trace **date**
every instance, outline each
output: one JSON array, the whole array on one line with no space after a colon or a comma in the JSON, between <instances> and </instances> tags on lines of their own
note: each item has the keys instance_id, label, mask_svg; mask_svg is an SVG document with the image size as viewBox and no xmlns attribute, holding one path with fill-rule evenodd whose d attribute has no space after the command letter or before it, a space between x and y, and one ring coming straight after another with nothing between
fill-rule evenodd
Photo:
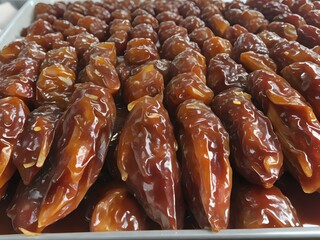
<instances>
[{"instance_id":1,"label":"date","mask_svg":"<svg viewBox=\"0 0 320 240\"><path fill-rule=\"evenodd\" d=\"M215 94L217 94L222 91L230 87L236 87L245 88L247 84L247 75L248 75L246 71L241 64L237 64L234 60L232 60L228 54L219 54L210 60L208 67L207 78L207 83L208 87L212 89Z\"/></svg>"},{"instance_id":2,"label":"date","mask_svg":"<svg viewBox=\"0 0 320 240\"><path fill-rule=\"evenodd\" d=\"M177 111L176 117L179 124L179 142L182 149L182 172L183 186L186 194L189 207L201 228L209 228L216 232L222 229L227 228L229 220L230 206L230 199L232 183L232 170L229 161L229 136L217 116L212 112L210 108L200 101L192 99L184 102L180 105Z\"/></svg>"},{"instance_id":3,"label":"date","mask_svg":"<svg viewBox=\"0 0 320 240\"><path fill-rule=\"evenodd\" d=\"M165 100L169 109L170 113L174 113L179 104L189 99L196 99L205 103L209 105L213 98L214 94L212 90L208 87L206 85L204 81L198 77L195 73L191 72L187 72L185 73L181 73L172 78L170 82L167 85L165 91Z\"/></svg>"},{"instance_id":4,"label":"date","mask_svg":"<svg viewBox=\"0 0 320 240\"><path fill-rule=\"evenodd\" d=\"M308 102L313 108L313 110L319 120L320 118L320 105L319 96L320 88L319 84L320 74L320 66L311 62L296 62L286 67L281 71L281 75L289 82L292 87L299 91L300 94L303 95Z\"/></svg>"},{"instance_id":5,"label":"date","mask_svg":"<svg viewBox=\"0 0 320 240\"><path fill-rule=\"evenodd\" d=\"M295 209L292 205L290 201L278 188L274 186L268 189L252 184L242 183L235 192L234 204L236 213L234 217L235 221L235 227L240 229L267 228L297 227L301 227L301 224L299 220Z\"/></svg>"},{"instance_id":6,"label":"date","mask_svg":"<svg viewBox=\"0 0 320 240\"><path fill-rule=\"evenodd\" d=\"M284 154L286 157L286 165L293 176L300 182L301 186L306 193L311 193L320 190L320 172L318 154L318 147L320 143L320 124L315 115L312 109L302 96L295 90L291 87L287 81L275 73L262 70L257 70L249 75L248 80L248 89L254 99L261 107L272 123L275 131L281 143Z\"/></svg>"},{"instance_id":7,"label":"date","mask_svg":"<svg viewBox=\"0 0 320 240\"><path fill-rule=\"evenodd\" d=\"M170 121L169 116L162 103L158 99L147 96L139 99L128 107L130 112L128 116L121 132L118 148L117 163L122 178L127 184L145 210L148 216L154 221L160 224L162 229L181 229L183 224L184 206L182 199L180 176L180 171L176 156L177 143L174 136L173 127Z\"/></svg>"},{"instance_id":8,"label":"date","mask_svg":"<svg viewBox=\"0 0 320 240\"><path fill-rule=\"evenodd\" d=\"M263 70L277 72L277 66L275 63L268 55L264 54L259 54L255 52L251 51L247 52L241 53L240 58L240 62L247 70L251 72L257 70Z\"/></svg>"},{"instance_id":9,"label":"date","mask_svg":"<svg viewBox=\"0 0 320 240\"><path fill-rule=\"evenodd\" d=\"M43 165L49 153L54 138L55 128L59 119L62 114L62 110L55 105L45 105L41 106L30 113L26 122L23 130L19 136L16 144L13 150L12 157L12 161L18 170L24 184L28 185L39 171Z\"/></svg>"},{"instance_id":10,"label":"date","mask_svg":"<svg viewBox=\"0 0 320 240\"><path fill-rule=\"evenodd\" d=\"M266 188L271 188L278 179L280 174L283 163L283 155L279 140L273 130L270 120L260 111L255 107L251 100L251 96L239 88L230 88L216 95L212 103L212 108L224 125L230 136L230 144L231 158L233 165L239 174L241 174L245 179L254 184L258 184Z\"/></svg>"}]
</instances>

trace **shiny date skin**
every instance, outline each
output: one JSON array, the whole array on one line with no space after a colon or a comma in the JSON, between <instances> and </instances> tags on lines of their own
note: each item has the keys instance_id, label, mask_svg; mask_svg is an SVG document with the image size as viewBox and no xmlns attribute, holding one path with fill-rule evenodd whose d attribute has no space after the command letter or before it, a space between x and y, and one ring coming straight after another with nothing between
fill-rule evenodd
<instances>
[{"instance_id":1,"label":"shiny date skin","mask_svg":"<svg viewBox=\"0 0 320 240\"><path fill-rule=\"evenodd\" d=\"M319 82L320 78L320 66L311 62L296 62L286 67L281 71L281 75L289 82L291 86L295 88L301 94L305 97L308 102L313 108L313 110L319 120L320 118L320 102L319 98L320 88Z\"/></svg>"},{"instance_id":2,"label":"shiny date skin","mask_svg":"<svg viewBox=\"0 0 320 240\"><path fill-rule=\"evenodd\" d=\"M154 221L160 224L162 229L181 229L183 224L184 207L181 190L180 171L176 156L177 143L174 136L173 127L171 123L167 112L161 102L157 97L154 98L147 96L139 99L129 106L130 112L122 129L119 141L117 159L117 164L122 178L138 200L145 210L148 216Z\"/></svg>"},{"instance_id":3,"label":"shiny date skin","mask_svg":"<svg viewBox=\"0 0 320 240\"><path fill-rule=\"evenodd\" d=\"M111 137L116 115L116 109L115 104L111 95L107 89L90 83L78 84L71 98L70 105L59 120L56 130L55 139L48 157L43 167L29 185L25 186L21 184L8 210L8 215L12 220L13 225L17 232L24 229L34 232L40 232L47 226L64 217L77 208L87 191L97 178L103 165Z\"/></svg>"},{"instance_id":4,"label":"shiny date skin","mask_svg":"<svg viewBox=\"0 0 320 240\"><path fill-rule=\"evenodd\" d=\"M203 103L197 100L192 99L184 102L180 105L177 111L176 118L179 125L179 139L182 155L182 177L185 194L189 207L198 223L201 228L208 228L216 232L227 227L229 222L231 189L232 185L232 170L229 161L229 136L217 116L212 112L210 108Z\"/></svg>"},{"instance_id":5,"label":"shiny date skin","mask_svg":"<svg viewBox=\"0 0 320 240\"><path fill-rule=\"evenodd\" d=\"M55 128L59 119L62 114L62 110L55 105L45 105L36 109L30 113L27 120L24 128L18 139L12 155L12 160L14 164L17 168L19 172L24 184L28 185L43 165L49 153L54 138Z\"/></svg>"},{"instance_id":6,"label":"shiny date skin","mask_svg":"<svg viewBox=\"0 0 320 240\"><path fill-rule=\"evenodd\" d=\"M251 96L239 88L230 88L216 95L212 103L212 108L224 125L230 136L230 140L231 158L235 167L239 173L251 183L258 184L266 188L272 187L275 182L279 177L283 162L283 155L279 140L273 130L270 120L260 111L254 106L251 100Z\"/></svg>"},{"instance_id":7,"label":"shiny date skin","mask_svg":"<svg viewBox=\"0 0 320 240\"><path fill-rule=\"evenodd\" d=\"M95 206L94 210L91 217L90 224L90 231L93 232L121 231L127 231L148 230L149 226L148 221L150 221L146 215L145 211L143 209L134 197L128 190L125 185L121 184L114 184L114 186L107 190L103 197L99 201Z\"/></svg>"},{"instance_id":8,"label":"shiny date skin","mask_svg":"<svg viewBox=\"0 0 320 240\"><path fill-rule=\"evenodd\" d=\"M19 137L23 131L29 113L29 109L22 100L16 97L8 97L0 99L0 136L0 147L1 151L0 160L0 189L3 188L13 175L16 169L14 164L11 159L13 151Z\"/></svg>"},{"instance_id":9,"label":"shiny date skin","mask_svg":"<svg viewBox=\"0 0 320 240\"><path fill-rule=\"evenodd\" d=\"M311 107L299 93L289 85L287 81L275 73L262 70L257 70L249 75L248 80L248 90L254 99L261 107L272 123L275 131L281 143L284 154L286 158L286 165L293 176L300 182L301 186L306 193L311 193L320 190L320 167L318 155L320 140L320 124L315 115Z\"/></svg>"},{"instance_id":10,"label":"shiny date skin","mask_svg":"<svg viewBox=\"0 0 320 240\"><path fill-rule=\"evenodd\" d=\"M274 186L268 189L252 184L241 182L235 189L232 203L235 211L232 214L235 224L235 228L243 229L266 228L300 227L302 226L296 212L290 201L278 188Z\"/></svg>"},{"instance_id":11,"label":"shiny date skin","mask_svg":"<svg viewBox=\"0 0 320 240\"><path fill-rule=\"evenodd\" d=\"M213 58L209 62L207 74L207 83L208 87L212 89L215 94L217 94L222 91L230 87L236 87L245 88L247 84L247 75L248 75L246 71L241 64L238 64L227 54L222 53L217 55Z\"/></svg>"}]
</instances>

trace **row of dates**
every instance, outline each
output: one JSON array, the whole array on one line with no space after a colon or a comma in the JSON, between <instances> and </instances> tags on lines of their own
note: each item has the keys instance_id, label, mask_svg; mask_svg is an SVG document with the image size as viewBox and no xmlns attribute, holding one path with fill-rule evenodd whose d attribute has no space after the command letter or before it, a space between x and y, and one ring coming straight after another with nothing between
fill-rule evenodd
<instances>
[{"instance_id":1,"label":"row of dates","mask_svg":"<svg viewBox=\"0 0 320 240\"><path fill-rule=\"evenodd\" d=\"M24 38L14 41L0 51L0 109L1 122L0 195L4 197L10 180L17 168L21 181L7 211L16 231L29 232L40 232L46 227L74 211L98 177L109 174L102 168L105 163L116 172L114 178L126 183L112 186L96 205L91 217L91 231L152 229L158 224L161 229L179 229L183 227L186 207L192 212L198 226L216 231L230 227L230 214L237 215L233 227L240 228L301 226L299 215L290 202L274 184L286 170L297 179L306 194L319 191L319 166L320 116L318 83L320 69L319 42L318 1L249 1L245 4L237 1L227 4L215 0L210 3L200 1L146 1L142 3L132 1L96 3L92 2L74 3L38 4L35 9L35 21L21 33ZM129 113L116 117L122 106L127 106ZM106 157L110 141L113 146L109 148L113 157Z\"/></svg>"}]
</instances>

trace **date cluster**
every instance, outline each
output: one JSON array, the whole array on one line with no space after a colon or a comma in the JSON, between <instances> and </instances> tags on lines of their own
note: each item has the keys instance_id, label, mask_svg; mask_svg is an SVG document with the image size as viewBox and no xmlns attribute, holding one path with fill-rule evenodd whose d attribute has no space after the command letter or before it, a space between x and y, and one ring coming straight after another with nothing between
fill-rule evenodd
<instances>
[{"instance_id":1,"label":"date cluster","mask_svg":"<svg viewBox=\"0 0 320 240\"><path fill-rule=\"evenodd\" d=\"M319 192L320 185L320 1L302 0L254 0L225 2L221 0L106 0L102 1L57 2L53 4L38 3L34 10L34 21L21 31L21 37L0 50L0 199L8 197L9 188L16 187L6 213L11 220L15 231L27 234L37 233L76 210L83 199L92 199L87 222L91 231L143 230L156 229L182 229L187 227L209 229L216 232L228 228L243 228L298 227L304 223L294 205L278 186L282 175L292 175L306 195Z\"/></svg>"}]
</instances>

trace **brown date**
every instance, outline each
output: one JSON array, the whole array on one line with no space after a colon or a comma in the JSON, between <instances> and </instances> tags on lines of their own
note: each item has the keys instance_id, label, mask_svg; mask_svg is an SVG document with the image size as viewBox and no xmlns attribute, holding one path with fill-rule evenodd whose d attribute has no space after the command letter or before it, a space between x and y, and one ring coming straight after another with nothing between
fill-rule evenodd
<instances>
[{"instance_id":1,"label":"brown date","mask_svg":"<svg viewBox=\"0 0 320 240\"><path fill-rule=\"evenodd\" d=\"M78 26L70 26L70 27L66 29L62 32L65 38L67 39L68 36L72 36L77 35L83 33L87 33L87 31L84 27Z\"/></svg>"},{"instance_id":2,"label":"brown date","mask_svg":"<svg viewBox=\"0 0 320 240\"><path fill-rule=\"evenodd\" d=\"M195 74L205 83L206 83L206 61L204 56L200 53L192 49L188 49L178 54L171 63L170 72L171 76L173 77L181 73L184 73L191 72Z\"/></svg>"},{"instance_id":3,"label":"brown date","mask_svg":"<svg viewBox=\"0 0 320 240\"><path fill-rule=\"evenodd\" d=\"M292 87L296 89L299 93L305 97L308 102L313 108L313 110L318 119L320 119L320 103L319 99L320 87L319 83L320 77L320 66L311 62L296 62L286 67L281 71L281 75L289 82Z\"/></svg>"},{"instance_id":4,"label":"brown date","mask_svg":"<svg viewBox=\"0 0 320 240\"><path fill-rule=\"evenodd\" d=\"M9 63L0 65L0 97L13 96L18 97L27 102L33 102L35 97L35 82L37 81L37 77L39 72L39 65L37 61L30 58L17 58Z\"/></svg>"},{"instance_id":5,"label":"brown date","mask_svg":"<svg viewBox=\"0 0 320 240\"><path fill-rule=\"evenodd\" d=\"M210 28L206 27L202 27L194 30L189 34L190 40L198 44L199 48L201 48L203 47L203 43L207 40L215 36L214 35L214 34Z\"/></svg>"},{"instance_id":6,"label":"brown date","mask_svg":"<svg viewBox=\"0 0 320 240\"><path fill-rule=\"evenodd\" d=\"M90 222L90 231L93 232L122 231L130 231L145 230L149 229L148 218L145 212L138 202L125 186L118 184L119 186L116 185L110 188L99 201L96 205L92 214Z\"/></svg>"},{"instance_id":7,"label":"brown date","mask_svg":"<svg viewBox=\"0 0 320 240\"><path fill-rule=\"evenodd\" d=\"M112 65L115 66L116 66L117 62L117 58L116 49L115 43L111 42L98 42L100 43L96 43L90 46L83 55L83 59L86 65L89 64L91 58L93 58L97 56L102 57L109 60Z\"/></svg>"},{"instance_id":8,"label":"brown date","mask_svg":"<svg viewBox=\"0 0 320 240\"><path fill-rule=\"evenodd\" d=\"M18 39L16 40L11 42L6 45L1 49L0 54L0 63L8 63L17 58L22 49L25 45L25 43L24 39Z\"/></svg>"},{"instance_id":9,"label":"brown date","mask_svg":"<svg viewBox=\"0 0 320 240\"><path fill-rule=\"evenodd\" d=\"M128 33L125 31L117 31L109 37L107 41L115 44L116 50L118 56L123 54L126 48L128 40Z\"/></svg>"},{"instance_id":10,"label":"brown date","mask_svg":"<svg viewBox=\"0 0 320 240\"><path fill-rule=\"evenodd\" d=\"M232 170L229 161L229 136L217 116L203 103L194 99L183 102L180 106L177 111L176 117L179 124L179 141L182 153L182 175L183 185L186 195L189 207L198 223L201 228L208 228L215 232L228 227L230 209L230 199L232 183Z\"/></svg>"},{"instance_id":11,"label":"brown date","mask_svg":"<svg viewBox=\"0 0 320 240\"><path fill-rule=\"evenodd\" d=\"M209 105L213 98L214 94L210 88L206 86L205 82L192 72L185 72L187 73L182 73L175 76L171 80L167 85L165 91L165 101L171 114L175 114L174 113L179 104L189 99L196 99L205 103Z\"/></svg>"},{"instance_id":12,"label":"brown date","mask_svg":"<svg viewBox=\"0 0 320 240\"><path fill-rule=\"evenodd\" d=\"M50 23L51 24L53 24L54 21L57 20L56 16L46 13L42 13L44 14L40 14L36 16L35 20L37 20L41 19Z\"/></svg>"},{"instance_id":13,"label":"brown date","mask_svg":"<svg viewBox=\"0 0 320 240\"><path fill-rule=\"evenodd\" d=\"M171 123L167 112L161 102L156 98L147 96L139 99L129 106L130 112L128 116L121 132L118 148L117 163L122 178L136 197L145 210L148 216L154 221L160 224L162 229L181 229L183 224L184 206L182 198L179 166L176 157L177 144L174 136L173 127Z\"/></svg>"},{"instance_id":14,"label":"brown date","mask_svg":"<svg viewBox=\"0 0 320 240\"><path fill-rule=\"evenodd\" d=\"M49 33L53 33L54 31L51 24L48 22L42 19L39 19L35 21L27 28L27 35L44 35Z\"/></svg>"},{"instance_id":15,"label":"brown date","mask_svg":"<svg viewBox=\"0 0 320 240\"><path fill-rule=\"evenodd\" d=\"M127 44L126 52L125 52L124 56L126 61L131 65L139 65L153 60L160 59L156 46L152 41L151 39L147 38L134 38L136 39L131 39Z\"/></svg>"},{"instance_id":16,"label":"brown date","mask_svg":"<svg viewBox=\"0 0 320 240\"><path fill-rule=\"evenodd\" d=\"M102 20L96 17L90 16L86 16L78 20L77 25L81 27L84 27L88 32L92 34L100 40L98 41L104 41L106 38L106 34L107 24Z\"/></svg>"},{"instance_id":17,"label":"brown date","mask_svg":"<svg viewBox=\"0 0 320 240\"><path fill-rule=\"evenodd\" d=\"M37 61L39 65L42 63L46 56L46 50L41 46L34 42L30 42L26 41L24 45L21 49L20 53L18 54L17 58L30 58Z\"/></svg>"},{"instance_id":18,"label":"brown date","mask_svg":"<svg viewBox=\"0 0 320 240\"><path fill-rule=\"evenodd\" d=\"M131 76L124 82L123 93L123 98L125 103L128 104L142 97L147 95L153 97L159 94L163 94L164 86L164 80L162 74L151 64L141 67L140 71L135 74Z\"/></svg>"},{"instance_id":19,"label":"brown date","mask_svg":"<svg viewBox=\"0 0 320 240\"><path fill-rule=\"evenodd\" d=\"M72 45L67 41L55 41L52 45L52 49L56 49L64 47L69 47Z\"/></svg>"},{"instance_id":20,"label":"brown date","mask_svg":"<svg viewBox=\"0 0 320 240\"><path fill-rule=\"evenodd\" d=\"M142 65L137 66L131 69L131 75L134 75L141 70L141 68L147 65L153 64L153 65L162 75L164 79L165 85L170 81L170 71L171 61L169 61L165 59L160 59L158 60L154 60L146 63Z\"/></svg>"},{"instance_id":21,"label":"brown date","mask_svg":"<svg viewBox=\"0 0 320 240\"><path fill-rule=\"evenodd\" d=\"M227 40L223 38L219 37L212 37L204 42L202 47L202 51L201 51L206 58L207 63L209 63L209 61L217 55L221 53L225 53L229 55L231 53L232 47L231 43Z\"/></svg>"},{"instance_id":22,"label":"brown date","mask_svg":"<svg viewBox=\"0 0 320 240\"><path fill-rule=\"evenodd\" d=\"M237 64L234 60L232 60L228 54L218 54L210 60L208 67L207 74L207 83L208 87L212 89L215 94L217 94L222 91L230 87L236 87L245 88L247 84L247 75L248 75L246 71L241 64Z\"/></svg>"},{"instance_id":23,"label":"brown date","mask_svg":"<svg viewBox=\"0 0 320 240\"><path fill-rule=\"evenodd\" d=\"M189 16L199 16L201 12L199 8L200 7L197 7L195 3L191 1L186 1L178 8L180 15L181 15L185 18Z\"/></svg>"},{"instance_id":24,"label":"brown date","mask_svg":"<svg viewBox=\"0 0 320 240\"><path fill-rule=\"evenodd\" d=\"M91 46L94 44L99 42L99 39L97 38L93 35L89 33L85 32L83 33L77 34L73 36L69 36L66 40L72 44L75 48L77 52L79 58L81 58L86 50Z\"/></svg>"},{"instance_id":25,"label":"brown date","mask_svg":"<svg viewBox=\"0 0 320 240\"><path fill-rule=\"evenodd\" d=\"M157 31L159 27L159 25L158 20L154 17L150 15L139 15L137 16L136 16L132 22L132 26L134 27L138 25L143 23L150 24L155 31Z\"/></svg>"},{"instance_id":26,"label":"brown date","mask_svg":"<svg viewBox=\"0 0 320 240\"><path fill-rule=\"evenodd\" d=\"M73 25L73 24L66 20L58 19L56 19L52 24L52 28L56 31L63 33L64 33L65 30L72 27Z\"/></svg>"},{"instance_id":27,"label":"brown date","mask_svg":"<svg viewBox=\"0 0 320 240\"><path fill-rule=\"evenodd\" d=\"M285 162L291 174L300 182L301 186L306 193L311 193L320 190L320 173L318 153L318 147L320 143L320 124L315 115L312 109L302 96L295 90L291 87L287 81L275 73L262 70L257 70L249 75L248 80L248 89L254 99L261 107L272 123L275 131L281 143L285 157Z\"/></svg>"},{"instance_id":28,"label":"brown date","mask_svg":"<svg viewBox=\"0 0 320 240\"><path fill-rule=\"evenodd\" d=\"M275 21L273 22L272 22L268 25L266 30L270 31L275 33L281 37L286 39L290 41L294 41L296 40L298 36L295 26L289 23L279 22Z\"/></svg>"},{"instance_id":29,"label":"brown date","mask_svg":"<svg viewBox=\"0 0 320 240\"><path fill-rule=\"evenodd\" d=\"M111 12L111 15L112 19L126 19L130 21L130 22L132 21L131 12L127 9L115 9L115 10Z\"/></svg>"},{"instance_id":30,"label":"brown date","mask_svg":"<svg viewBox=\"0 0 320 240\"><path fill-rule=\"evenodd\" d=\"M60 64L55 64L57 65L52 65L43 69L40 74L37 82L36 83L36 104L39 106L47 104L55 104L64 110L69 104L70 97L74 89L74 85L76 80L76 76L74 71L68 67Z\"/></svg>"},{"instance_id":31,"label":"brown date","mask_svg":"<svg viewBox=\"0 0 320 240\"><path fill-rule=\"evenodd\" d=\"M223 37L225 33L225 32L230 26L229 22L225 19L224 18L223 16L219 14L216 14L212 16L207 20L207 24L211 30L212 30L214 34L220 37Z\"/></svg>"},{"instance_id":32,"label":"brown date","mask_svg":"<svg viewBox=\"0 0 320 240\"><path fill-rule=\"evenodd\" d=\"M304 18L306 22L307 23L316 27L320 28L320 9L314 9L316 10L312 10L307 13L304 17Z\"/></svg>"},{"instance_id":33,"label":"brown date","mask_svg":"<svg viewBox=\"0 0 320 240\"><path fill-rule=\"evenodd\" d=\"M88 9L88 15L90 16L94 16L106 22L107 23L109 23L111 19L111 15L109 11L106 9L100 6L93 6Z\"/></svg>"},{"instance_id":34,"label":"brown date","mask_svg":"<svg viewBox=\"0 0 320 240\"><path fill-rule=\"evenodd\" d=\"M130 32L130 37L133 38L150 38L156 45L158 41L158 35L154 30L151 25L146 23L141 23L143 24L139 24L132 28Z\"/></svg>"},{"instance_id":35,"label":"brown date","mask_svg":"<svg viewBox=\"0 0 320 240\"><path fill-rule=\"evenodd\" d=\"M309 48L312 48L320 44L320 28L310 25L304 25L297 29L297 32L298 36L297 41L303 45Z\"/></svg>"},{"instance_id":36,"label":"brown date","mask_svg":"<svg viewBox=\"0 0 320 240\"><path fill-rule=\"evenodd\" d=\"M234 43L240 35L244 33L248 33L248 30L240 25L238 24L234 24L236 25L230 26L224 31L224 33L223 37L230 41L230 42L233 46Z\"/></svg>"},{"instance_id":37,"label":"brown date","mask_svg":"<svg viewBox=\"0 0 320 240\"><path fill-rule=\"evenodd\" d=\"M75 72L77 71L77 67L78 59L76 51L74 47L60 47L62 48L55 49L48 51L44 60L41 66L41 70L52 65L59 64L60 64L67 67L71 69Z\"/></svg>"},{"instance_id":38,"label":"brown date","mask_svg":"<svg viewBox=\"0 0 320 240\"><path fill-rule=\"evenodd\" d=\"M261 54L251 51L247 52L241 53L240 58L240 62L247 70L251 72L257 70L263 70L277 72L277 66L273 60L266 54Z\"/></svg>"},{"instance_id":39,"label":"brown date","mask_svg":"<svg viewBox=\"0 0 320 240\"><path fill-rule=\"evenodd\" d=\"M276 1L269 1L266 3L261 5L260 9L259 10L265 17L267 19L270 21L274 21L272 20L277 16L281 14L290 14L291 12L290 8L286 5Z\"/></svg>"},{"instance_id":40,"label":"brown date","mask_svg":"<svg viewBox=\"0 0 320 240\"><path fill-rule=\"evenodd\" d=\"M16 169L14 164L11 159L14 148L19 137L22 132L28 116L29 112L28 108L23 101L16 97L8 97L0 99L0 147L1 151L0 160L0 189L3 188L13 175Z\"/></svg>"},{"instance_id":41,"label":"brown date","mask_svg":"<svg viewBox=\"0 0 320 240\"><path fill-rule=\"evenodd\" d=\"M257 33L264 30L267 26L268 22L265 18L262 13L255 10L248 9L243 11L237 12L237 14L233 14L230 16L225 14L225 18L229 21L230 24L235 25L233 24L238 24L242 26L252 33ZM232 11L236 11L233 9L226 11Z\"/></svg>"},{"instance_id":42,"label":"brown date","mask_svg":"<svg viewBox=\"0 0 320 240\"><path fill-rule=\"evenodd\" d=\"M179 25L187 29L188 33L190 33L194 30L201 27L205 27L205 23L199 18L195 16L188 16L182 20Z\"/></svg>"},{"instance_id":43,"label":"brown date","mask_svg":"<svg viewBox=\"0 0 320 240\"><path fill-rule=\"evenodd\" d=\"M120 87L120 82L117 71L116 70L114 66L109 60L110 59L98 56L94 56L96 57L91 58L89 63L85 68L80 74L79 79L82 82L90 82L100 86L103 87L107 88L110 92L111 94L115 94L119 91Z\"/></svg>"},{"instance_id":44,"label":"brown date","mask_svg":"<svg viewBox=\"0 0 320 240\"><path fill-rule=\"evenodd\" d=\"M40 45L47 50L53 49L52 48L52 44L55 42L64 40L64 38L63 34L59 32L54 32L56 33L50 33L43 35L28 35L26 38L26 40L30 42L33 41Z\"/></svg>"},{"instance_id":45,"label":"brown date","mask_svg":"<svg viewBox=\"0 0 320 240\"><path fill-rule=\"evenodd\" d=\"M26 230L34 232L40 232L47 226L64 217L75 209L83 198L88 189L96 180L104 162L109 142L111 138L115 119L116 109L112 96L107 89L90 83L76 85L77 87L71 98L71 103L68 109L64 112L57 125L55 137L50 153L43 167L29 185L20 184L16 194L7 212L12 221L14 227L17 231Z\"/></svg>"},{"instance_id":46,"label":"brown date","mask_svg":"<svg viewBox=\"0 0 320 240\"><path fill-rule=\"evenodd\" d=\"M234 204L234 213L231 214L235 221L235 228L243 229L264 228L271 228L294 227L300 227L301 225L296 212L290 201L278 188L274 186L268 189L252 184L244 183L240 186L236 188L234 198L231 204Z\"/></svg>"},{"instance_id":47,"label":"brown date","mask_svg":"<svg viewBox=\"0 0 320 240\"><path fill-rule=\"evenodd\" d=\"M170 11L164 11L160 13L156 16L156 20L157 19L159 24L161 24L161 22L169 21L173 21L177 24L179 24L182 20L183 19L182 16L174 12Z\"/></svg>"},{"instance_id":48,"label":"brown date","mask_svg":"<svg viewBox=\"0 0 320 240\"><path fill-rule=\"evenodd\" d=\"M231 56L236 62L240 62L240 57L241 53L249 51L253 51L260 54L268 54L269 52L267 47L261 39L255 35L251 33L242 33L237 39L234 44L232 48Z\"/></svg>"},{"instance_id":49,"label":"brown date","mask_svg":"<svg viewBox=\"0 0 320 240\"><path fill-rule=\"evenodd\" d=\"M175 35L180 36L185 39L187 39L188 35L187 29L181 26L177 26L175 22L171 21L166 21L161 23L158 32L158 34L161 45L162 44L169 38Z\"/></svg>"},{"instance_id":50,"label":"brown date","mask_svg":"<svg viewBox=\"0 0 320 240\"><path fill-rule=\"evenodd\" d=\"M283 41L284 39L282 38L277 34L273 32L266 30L265 30L256 35L264 42L268 49L270 49L276 44Z\"/></svg>"},{"instance_id":51,"label":"brown date","mask_svg":"<svg viewBox=\"0 0 320 240\"><path fill-rule=\"evenodd\" d=\"M254 106L251 100L251 96L239 88L230 88L215 96L212 104L212 108L224 125L230 137L230 144L231 158L233 165L239 174L241 174L245 179L254 184L258 184L266 188L270 188L278 179L281 172L283 161L283 156L279 140L273 130L270 120L260 111Z\"/></svg>"},{"instance_id":52,"label":"brown date","mask_svg":"<svg viewBox=\"0 0 320 240\"><path fill-rule=\"evenodd\" d=\"M273 21L277 21L287 23L289 23L293 25L297 28L298 28L306 24L306 22L303 17L302 17L299 15L291 13L284 13L286 14L281 14L277 16L273 19Z\"/></svg>"},{"instance_id":53,"label":"brown date","mask_svg":"<svg viewBox=\"0 0 320 240\"><path fill-rule=\"evenodd\" d=\"M289 41L283 41L276 44L270 49L270 53L269 55L276 63L279 69L280 70L281 70L285 67L295 62L299 62L308 61L318 64L320 64L320 55L316 53L310 49L304 46L297 42Z\"/></svg>"},{"instance_id":54,"label":"brown date","mask_svg":"<svg viewBox=\"0 0 320 240\"><path fill-rule=\"evenodd\" d=\"M115 19L110 23L109 30L109 34L112 35L119 31L124 31L128 33L132 28L131 22L129 20L125 19Z\"/></svg>"},{"instance_id":55,"label":"brown date","mask_svg":"<svg viewBox=\"0 0 320 240\"><path fill-rule=\"evenodd\" d=\"M54 138L55 128L60 117L62 113L61 109L54 105L44 105L37 108L29 114L29 115L22 132L18 137L16 145L13 150L12 157L12 161L17 168L19 172L24 184L28 185L36 174L37 174L43 165L49 153Z\"/></svg>"},{"instance_id":56,"label":"brown date","mask_svg":"<svg viewBox=\"0 0 320 240\"><path fill-rule=\"evenodd\" d=\"M202 6L200 18L204 21L207 22L210 17L216 14L222 15L221 11L218 6L215 6L217 5L210 3L212 4L208 4L208 2L203 8Z\"/></svg>"}]
</instances>

